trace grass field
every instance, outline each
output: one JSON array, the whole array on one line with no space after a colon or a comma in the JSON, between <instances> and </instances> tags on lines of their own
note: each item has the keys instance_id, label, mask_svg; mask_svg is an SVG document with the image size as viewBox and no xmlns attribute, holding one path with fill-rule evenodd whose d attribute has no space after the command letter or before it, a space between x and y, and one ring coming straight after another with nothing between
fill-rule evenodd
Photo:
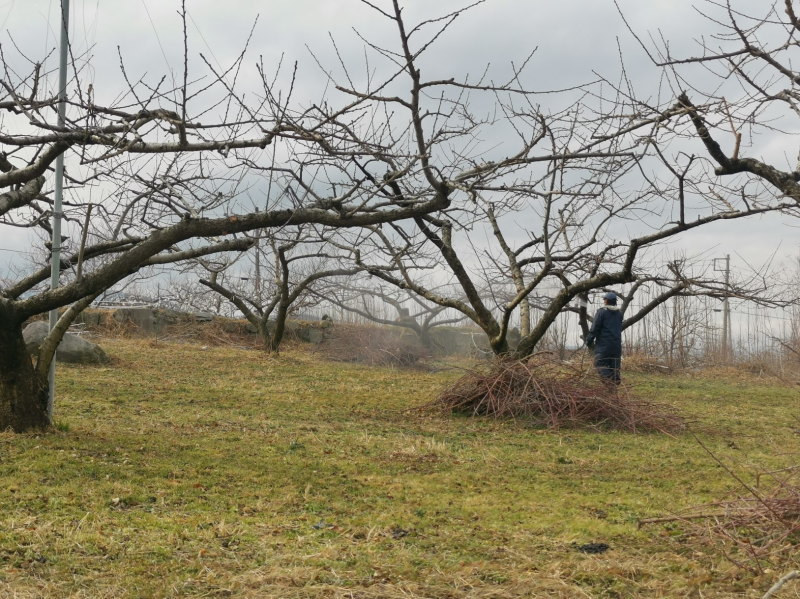
<instances>
[{"instance_id":1,"label":"grass field","mask_svg":"<svg viewBox=\"0 0 800 599\"><path fill-rule=\"evenodd\" d=\"M716 542L679 522L639 527L637 522L721 499L742 488L698 442L750 484L758 473L800 464L800 394L797 387L755 379L729 369L706 376L628 375L634 394L669 403L692 422L692 432L676 436L576 430L548 431L520 421L493 421L412 411L460 375L454 368L431 373L328 363L297 349L272 358L256 351L112 339L103 344L115 362L109 367L59 367L55 433L43 435L0 435L0 597L36 598L245 597L329 598L684 597L759 597L786 571L798 568L800 557L790 555L760 574L732 565ZM605 543L609 550L595 555L577 550L587 543ZM800 597L800 586L788 584L777 597Z\"/></svg>"}]
</instances>

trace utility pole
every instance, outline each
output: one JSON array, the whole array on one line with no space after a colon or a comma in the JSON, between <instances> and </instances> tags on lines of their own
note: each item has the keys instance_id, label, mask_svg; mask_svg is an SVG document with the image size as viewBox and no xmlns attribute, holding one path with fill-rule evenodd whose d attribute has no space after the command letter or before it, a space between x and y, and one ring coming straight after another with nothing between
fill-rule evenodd
<instances>
[{"instance_id":1,"label":"utility pole","mask_svg":"<svg viewBox=\"0 0 800 599\"><path fill-rule=\"evenodd\" d=\"M722 344L722 357L726 363L730 357L731 333L731 324L729 304L729 295L728 295L730 276L730 256L729 254L722 258L714 258L714 270L724 272L724 286L723 309ZM724 268L717 268L717 261L722 262L723 260L725 264Z\"/></svg>"},{"instance_id":2,"label":"utility pole","mask_svg":"<svg viewBox=\"0 0 800 599\"><path fill-rule=\"evenodd\" d=\"M62 153L56 158L54 202L52 214L51 263L51 289L55 289L59 286L60 270L60 256L62 239L61 234L64 159ZM62 7L61 20L58 107L57 120L58 128L62 129L65 123L67 67L68 48L69 0L61 0ZM48 420L52 422L53 415L55 380L56 355L54 354L50 366L48 378L48 390L47 413ZM49 330L53 330L58 320L59 314L58 310L54 309L49 312Z\"/></svg>"},{"instance_id":3,"label":"utility pole","mask_svg":"<svg viewBox=\"0 0 800 599\"><path fill-rule=\"evenodd\" d=\"M260 306L263 306L261 273L260 252L260 244L261 238L257 236L255 246L255 256L254 275L255 279L254 286L254 291L256 300Z\"/></svg>"}]
</instances>

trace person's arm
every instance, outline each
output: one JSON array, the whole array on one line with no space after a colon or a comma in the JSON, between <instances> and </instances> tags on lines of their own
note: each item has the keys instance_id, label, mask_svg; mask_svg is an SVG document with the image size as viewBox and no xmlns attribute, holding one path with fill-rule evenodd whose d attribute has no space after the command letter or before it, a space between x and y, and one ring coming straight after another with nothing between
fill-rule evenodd
<instances>
[{"instance_id":1,"label":"person's arm","mask_svg":"<svg viewBox=\"0 0 800 599\"><path fill-rule=\"evenodd\" d=\"M601 309L596 312L596 313L586 339L586 344L590 349L594 347L597 336L602 328L605 312L605 310Z\"/></svg>"}]
</instances>

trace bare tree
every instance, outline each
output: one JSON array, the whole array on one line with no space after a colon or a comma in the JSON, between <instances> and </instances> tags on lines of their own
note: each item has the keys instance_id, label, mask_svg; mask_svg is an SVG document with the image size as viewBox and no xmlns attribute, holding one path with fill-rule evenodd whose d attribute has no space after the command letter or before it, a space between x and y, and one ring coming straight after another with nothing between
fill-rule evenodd
<instances>
[{"instance_id":1,"label":"bare tree","mask_svg":"<svg viewBox=\"0 0 800 599\"><path fill-rule=\"evenodd\" d=\"M791 217L800 215L800 163L795 134L800 113L800 72L797 67L796 54L800 44L800 21L795 0L779 0L763 3L749 3L730 0L700 0L695 14L709 25L701 38L696 38L696 50L676 46L664 33L649 36L628 26L631 34L663 76L658 94L653 89L642 93L640 101L630 85L616 87L631 98L637 117L645 121L670 114L664 125L666 133L656 147L665 169L680 185L679 221L687 222L700 194L727 213L774 204ZM724 288L717 284L715 289L695 289L698 294L710 297L738 297L768 305L787 305L796 292L774 303L775 293L761 293L757 297L746 291ZM663 172L652 174L652 180L658 185ZM627 26L626 16L620 8L620 13Z\"/></svg>"},{"instance_id":2,"label":"bare tree","mask_svg":"<svg viewBox=\"0 0 800 599\"><path fill-rule=\"evenodd\" d=\"M430 351L436 351L436 344L433 333L436 328L461 323L466 317L440 305L429 302L414 293L400 290L395 287L370 284L369 280L358 283L344 279L324 294L313 292L319 299L373 323L407 329L413 332L423 347ZM387 314L387 305L391 313Z\"/></svg>"},{"instance_id":3,"label":"bare tree","mask_svg":"<svg viewBox=\"0 0 800 599\"><path fill-rule=\"evenodd\" d=\"M254 269L247 271L246 284L242 284L243 277L234 275L228 278L216 276L212 279L200 279L200 283L223 297L234 305L256 329L268 352L278 352L285 333L287 320L293 308L297 309L300 298L326 293L319 285L327 279L355 275L361 270L348 255L353 252L352 248L344 248L331 242L329 232L299 227L283 240L274 236L268 239L259 238L252 251ZM212 273L218 275L220 271Z\"/></svg>"},{"instance_id":4,"label":"bare tree","mask_svg":"<svg viewBox=\"0 0 800 599\"><path fill-rule=\"evenodd\" d=\"M382 264L369 265L369 272L400 287L411 289L427 299L461 311L482 328L496 354L510 351L507 337L512 316L518 308L523 336L514 353L519 356L530 354L554 320L573 300L594 289L652 279L646 263L648 249L700 226L772 212L798 213L800 165L779 166L754 157L743 157L748 140L774 139L780 128L795 130L800 98L796 88L800 78L789 57L798 45L799 26L791 0L785 0L754 18L724 2L704 2L718 17L709 18L713 26L727 26L718 38L703 39L701 56L674 59L666 42L656 60L675 94L662 103L638 98L628 77L603 81L604 89L582 86L584 94L563 110L548 112L526 103L530 96L504 98L503 113L529 125L530 143L513 159L518 171L499 173L510 162L499 159L480 164L458 176L469 202L453 204L441 214L416 217L414 225L382 230L379 242L386 256ZM432 248L440 254L440 263L458 283L465 300L436 294L423 280L411 249L417 252ZM662 302L687 292L687 282L679 279L659 297ZM478 240L481 221L490 223L491 238ZM732 149L726 152L717 138L730 138ZM550 151L538 157L532 152L544 146ZM702 76L693 84L688 76L699 71ZM531 323L533 305L541 307ZM646 310L629 318L644 317Z\"/></svg>"},{"instance_id":5,"label":"bare tree","mask_svg":"<svg viewBox=\"0 0 800 599\"><path fill-rule=\"evenodd\" d=\"M686 231L717 221L740 218L787 208L784 202L744 204L736 208L708 205L698 208L696 219L672 221L669 214L657 209L669 197L664 186L647 187L621 199L614 186L625 186L618 176L626 171L618 165L624 148L615 147L593 157L593 180L581 179L579 173L566 174L567 170L588 168L583 160L576 158L586 152L585 147L572 151L563 148L550 160L543 177L529 184L514 183L512 193L476 183L471 192L473 204L468 221L458 220L468 210L462 205L445 210L446 216L426 215L414 218L415 228L399 225L375 230L376 243L386 258L380 263L364 264L369 273L403 289L411 290L430 301L462 312L482 329L496 354L512 352L519 357L530 355L559 314L569 309L573 299L586 296L592 290L635 282L654 281L648 262L639 267L640 251ZM460 297L441 295L425 282L423 271L430 269L431 248L440 254L439 263L459 286ZM655 231L623 240L612 238L609 229L617 221L632 221ZM630 317L632 324L660 303L684 291L692 282L677 276L651 306ZM479 223L471 218L476 212L484 214L495 243L479 246L472 240ZM645 144L645 153L634 154L635 139L630 141L629 170L642 165L656 146L651 140ZM516 348L510 347L508 336L512 316L520 305L522 335ZM508 231L522 222L534 224L523 227L524 239L513 244ZM678 177L673 191L680 202L685 201ZM557 191L551 180L556 174L564 178ZM481 196L493 193L497 201L483 202ZM572 190L562 189L569 180L578 181ZM624 131L613 140L615 144L624 143ZM505 225L498 219L499 206L505 213ZM643 222L640 213L650 214L648 222ZM582 323L586 328L587 316L584 309ZM536 186L543 182L548 186L543 190ZM591 136L585 146L592 146Z\"/></svg>"},{"instance_id":6,"label":"bare tree","mask_svg":"<svg viewBox=\"0 0 800 599\"><path fill-rule=\"evenodd\" d=\"M427 93L442 90L433 102L451 113L468 106L463 99L448 110L449 96L461 98L468 92L494 94L496 87L445 81L422 81L419 66L435 42L459 16L457 12L410 25L405 24L398 1L387 11L365 4L396 27L399 53L365 42L380 68L366 64L366 77L338 88L339 105L331 97L305 107L294 101L291 83L280 93L276 77L261 62L255 66L259 100L251 103L236 87L247 56L245 52L224 71L190 60L186 42L183 77L174 89L161 80L131 77L122 64L123 89L98 98L82 78L81 57L75 57L67 95L68 109L64 126L52 125L58 99L39 63L31 61L27 76L5 62L0 108L6 115L0 126L0 141L5 151L0 157L0 221L3 226L44 228L52 210L48 174L56 157L64 153L68 167L67 219L86 229L87 242L64 254L61 286L51 291L44 287L50 269L43 265L8 283L0 290L0 429L24 430L46 425L46 372L68 323L100 293L145 266L180 261L223 251L243 251L253 244L244 232L260 229L283 230L313 223L331 228L369 226L412 218L447 206L454 196L465 193L457 171L440 163L435 146L451 141L444 118L431 109ZM29 318L60 307L64 312L33 363L25 350L20 327ZM255 176L271 175L271 193L260 194L257 211L247 210L242 199L253 197ZM184 42L188 38L184 6ZM407 191L397 195L399 184Z\"/></svg>"},{"instance_id":7,"label":"bare tree","mask_svg":"<svg viewBox=\"0 0 800 599\"><path fill-rule=\"evenodd\" d=\"M678 164L677 155L684 155L682 180L695 186L704 185L709 199L730 212L737 208L729 200L738 196L740 205L755 207L777 197L787 203L786 212L797 216L800 203L800 154L796 159L787 153L796 151L795 131L800 113L800 76L794 56L800 44L800 22L794 0L780 0L754 5L723 0L705 0L699 12L709 23L708 35L696 40L699 51L693 55L675 56L667 38L661 37L661 43L640 44L655 65L662 69L666 89L670 95L661 107L653 102L637 102L639 114L646 118L672 111L671 121L672 153L665 163ZM766 159L766 144L781 146L785 151L782 159ZM641 40L639 32L631 31L637 40Z\"/></svg>"}]
</instances>

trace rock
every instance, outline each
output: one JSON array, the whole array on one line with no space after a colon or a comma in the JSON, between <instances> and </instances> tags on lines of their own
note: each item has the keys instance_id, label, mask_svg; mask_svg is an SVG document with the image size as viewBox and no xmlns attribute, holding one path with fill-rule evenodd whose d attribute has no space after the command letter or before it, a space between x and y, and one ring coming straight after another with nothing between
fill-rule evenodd
<instances>
[{"instance_id":1,"label":"rock","mask_svg":"<svg viewBox=\"0 0 800 599\"><path fill-rule=\"evenodd\" d=\"M67 332L62 340L57 351L57 362L89 364L104 364L110 361L107 355L98 345ZM35 354L38 350L49 329L48 323L43 321L35 321L23 329L23 336L29 353Z\"/></svg>"},{"instance_id":2,"label":"rock","mask_svg":"<svg viewBox=\"0 0 800 599\"><path fill-rule=\"evenodd\" d=\"M594 554L598 554L603 553L610 549L609 545L605 543L596 543L592 542L581 545L577 545L577 543L572 544L577 550L583 553Z\"/></svg>"},{"instance_id":3,"label":"rock","mask_svg":"<svg viewBox=\"0 0 800 599\"><path fill-rule=\"evenodd\" d=\"M113 312L113 318L118 322L124 324L131 323L136 326L139 331L146 334L153 333L159 333L163 331L165 327L165 323L157 317L154 310L147 307L127 307L118 309Z\"/></svg>"},{"instance_id":4,"label":"rock","mask_svg":"<svg viewBox=\"0 0 800 599\"><path fill-rule=\"evenodd\" d=\"M331 325L328 323L324 324L307 322L287 321L285 332L287 336L292 336L301 341L317 345L323 342L325 335L325 330ZM274 326L274 322L270 321L270 332Z\"/></svg>"},{"instance_id":5,"label":"rock","mask_svg":"<svg viewBox=\"0 0 800 599\"><path fill-rule=\"evenodd\" d=\"M209 312L191 312L186 314L186 316L193 321L198 323L211 322L214 320L214 314Z\"/></svg>"}]
</instances>

